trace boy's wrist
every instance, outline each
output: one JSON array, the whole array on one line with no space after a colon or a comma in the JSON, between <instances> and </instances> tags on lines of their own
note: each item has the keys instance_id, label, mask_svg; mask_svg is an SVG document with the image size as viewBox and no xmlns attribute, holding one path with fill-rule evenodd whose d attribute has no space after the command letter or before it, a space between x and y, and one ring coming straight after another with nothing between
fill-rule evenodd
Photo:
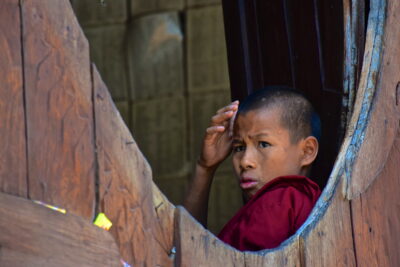
<instances>
[{"instance_id":1,"label":"boy's wrist","mask_svg":"<svg viewBox=\"0 0 400 267\"><path fill-rule=\"evenodd\" d=\"M204 172L209 174L213 174L216 170L219 164L217 164L213 166L209 166L200 158L198 158L196 162L196 167Z\"/></svg>"}]
</instances>

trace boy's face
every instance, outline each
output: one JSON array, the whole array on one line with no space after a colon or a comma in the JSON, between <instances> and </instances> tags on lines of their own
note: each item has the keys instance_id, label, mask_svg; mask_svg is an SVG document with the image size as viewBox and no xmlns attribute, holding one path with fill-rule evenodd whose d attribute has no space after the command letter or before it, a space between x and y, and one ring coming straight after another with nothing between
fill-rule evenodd
<instances>
[{"instance_id":1,"label":"boy's face","mask_svg":"<svg viewBox=\"0 0 400 267\"><path fill-rule=\"evenodd\" d=\"M239 179L239 183L247 198L251 197L268 182L277 177L288 175L305 175L302 163L303 148L302 147L302 140L295 144L291 142L289 130L281 126L280 120L281 113L279 108L261 108L263 109L251 110L244 114L239 114L236 120L233 131L233 155L232 159L235 172Z\"/></svg>"}]
</instances>

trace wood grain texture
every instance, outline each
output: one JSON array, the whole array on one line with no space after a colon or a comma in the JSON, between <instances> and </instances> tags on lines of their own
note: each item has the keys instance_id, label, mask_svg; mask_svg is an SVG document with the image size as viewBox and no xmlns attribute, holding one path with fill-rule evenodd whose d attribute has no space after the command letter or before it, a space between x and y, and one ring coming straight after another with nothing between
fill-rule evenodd
<instances>
[{"instance_id":1,"label":"wood grain texture","mask_svg":"<svg viewBox=\"0 0 400 267\"><path fill-rule=\"evenodd\" d=\"M312 224L302 231L301 236L301 240L303 257L303 266L319 266L323 267L336 266L356 266L353 244L350 208L349 201L344 198L342 193L339 189L343 187L343 176L340 183L335 186L333 199L328 201L328 206L325 214L321 214L322 208L317 209L317 217ZM324 193L319 201L325 201Z\"/></svg>"},{"instance_id":2,"label":"wood grain texture","mask_svg":"<svg viewBox=\"0 0 400 267\"><path fill-rule=\"evenodd\" d=\"M382 63L377 73L371 70L366 74L367 69L363 69L361 79L366 79L368 74L376 83L375 95L369 99L372 101L372 109L365 134L364 140L361 144L358 154L353 167L352 176L348 190L348 196L350 199L355 198L360 194L365 191L368 187L381 172L384 166L396 135L400 113L400 106L396 104L396 94L397 86L400 81L400 49L399 45L400 39L400 30L398 26L398 18L400 15L400 2L396 1L388 1L387 14L384 39L382 44L383 50L383 55L380 59ZM376 45L367 45L365 51L368 53L372 53L371 49L377 49ZM364 81L364 87L372 86ZM363 99L358 95L359 100ZM361 80L361 86L363 85Z\"/></svg>"},{"instance_id":3,"label":"wood grain texture","mask_svg":"<svg viewBox=\"0 0 400 267\"><path fill-rule=\"evenodd\" d=\"M245 256L245 262L244 266L258 267L265 266L283 266L298 267L303 266L301 263L299 236L295 236L287 245L280 246L278 249L266 250L258 252L244 252Z\"/></svg>"},{"instance_id":4,"label":"wood grain texture","mask_svg":"<svg viewBox=\"0 0 400 267\"><path fill-rule=\"evenodd\" d=\"M243 253L225 244L199 224L184 208L179 206L176 208L175 221L175 239L177 251L176 260L176 266L183 267L197 266L202 267L240 266L245 266Z\"/></svg>"},{"instance_id":5,"label":"wood grain texture","mask_svg":"<svg viewBox=\"0 0 400 267\"><path fill-rule=\"evenodd\" d=\"M65 208L69 211L88 219L92 219L94 214L94 152L93 109L91 99L91 88L88 44L78 24L68 1L46 1L46 5L39 1L25 0L21 1L23 18L23 43L24 49L26 101L27 116L29 181L29 197Z\"/></svg>"},{"instance_id":6,"label":"wood grain texture","mask_svg":"<svg viewBox=\"0 0 400 267\"><path fill-rule=\"evenodd\" d=\"M99 176L99 210L105 213L114 225L110 230L118 245L123 259L134 266L173 266L173 258L168 255L172 249L173 227L173 207L165 197L156 189L152 181L152 176L150 167L138 148L134 140L113 103L108 91L95 67L93 65L93 77L95 104L96 132L96 143L98 156Z\"/></svg>"},{"instance_id":7,"label":"wood grain texture","mask_svg":"<svg viewBox=\"0 0 400 267\"><path fill-rule=\"evenodd\" d=\"M23 99L23 80L22 67L20 17L19 0L6 0L0 2L0 31L2 36L0 39L0 82L1 86L0 95L0 191L25 197L27 196L27 178L26 155L25 121Z\"/></svg>"},{"instance_id":8,"label":"wood grain texture","mask_svg":"<svg viewBox=\"0 0 400 267\"><path fill-rule=\"evenodd\" d=\"M400 187L400 171L399 167L400 157L400 130L397 135L384 168L381 173L364 193L351 201L352 207L355 248L357 258L358 266L399 266L400 260L399 247L398 243L400 239L400 195L398 191Z\"/></svg>"},{"instance_id":9,"label":"wood grain texture","mask_svg":"<svg viewBox=\"0 0 400 267\"><path fill-rule=\"evenodd\" d=\"M0 229L2 229L0 236L0 266L12 266L16 267L29 266L108 266L121 266L118 249L111 235L104 230L95 226L83 218L68 213L64 214L52 210L34 203L28 200L2 193L0 193Z\"/></svg>"}]
</instances>

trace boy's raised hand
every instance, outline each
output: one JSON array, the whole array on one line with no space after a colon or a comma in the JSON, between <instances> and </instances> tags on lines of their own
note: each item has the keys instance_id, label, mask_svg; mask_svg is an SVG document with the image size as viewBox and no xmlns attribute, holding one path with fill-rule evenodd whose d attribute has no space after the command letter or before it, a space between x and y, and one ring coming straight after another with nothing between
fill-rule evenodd
<instances>
[{"instance_id":1,"label":"boy's raised hand","mask_svg":"<svg viewBox=\"0 0 400 267\"><path fill-rule=\"evenodd\" d=\"M231 126L237 111L239 103L238 101L234 101L229 105L218 110L216 114L212 117L210 126L207 128L203 143L202 151L199 158L190 184L189 185L183 205L197 220L205 226L207 225L208 202L210 189L214 174L215 171L219 164L230 154L232 141L230 132L232 127Z\"/></svg>"},{"instance_id":2,"label":"boy's raised hand","mask_svg":"<svg viewBox=\"0 0 400 267\"><path fill-rule=\"evenodd\" d=\"M239 101L235 101L228 105L224 107L217 111L216 115L212 117L210 126L206 129L206 133L203 142L202 152L201 153L198 162L198 164L204 168L209 169L214 169L230 154L231 150L231 131L233 121L235 116L238 109Z\"/></svg>"}]
</instances>

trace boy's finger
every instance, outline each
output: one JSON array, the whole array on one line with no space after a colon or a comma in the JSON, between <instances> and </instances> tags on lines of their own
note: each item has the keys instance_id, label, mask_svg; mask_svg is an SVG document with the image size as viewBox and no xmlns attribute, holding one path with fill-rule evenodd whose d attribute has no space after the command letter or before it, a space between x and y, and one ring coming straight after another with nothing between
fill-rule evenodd
<instances>
[{"instance_id":1,"label":"boy's finger","mask_svg":"<svg viewBox=\"0 0 400 267\"><path fill-rule=\"evenodd\" d=\"M224 126L220 126L221 125L217 126L212 126L207 128L206 130L207 134L211 134L224 132L226 128Z\"/></svg>"},{"instance_id":2,"label":"boy's finger","mask_svg":"<svg viewBox=\"0 0 400 267\"><path fill-rule=\"evenodd\" d=\"M226 112L214 115L211 120L211 124L214 126L218 124L221 124L229 119L233 116L235 112L233 111L228 111Z\"/></svg>"},{"instance_id":3,"label":"boy's finger","mask_svg":"<svg viewBox=\"0 0 400 267\"><path fill-rule=\"evenodd\" d=\"M221 113L231 110L237 110L239 102L237 101L235 101L230 104L218 110L217 112L218 113L216 114Z\"/></svg>"}]
</instances>

